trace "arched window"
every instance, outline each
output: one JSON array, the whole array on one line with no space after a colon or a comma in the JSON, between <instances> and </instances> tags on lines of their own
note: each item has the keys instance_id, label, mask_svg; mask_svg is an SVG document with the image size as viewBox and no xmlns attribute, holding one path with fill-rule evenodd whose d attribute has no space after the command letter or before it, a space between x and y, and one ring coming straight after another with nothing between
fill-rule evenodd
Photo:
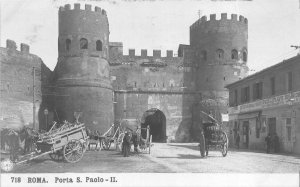
<instances>
[{"instance_id":1,"label":"arched window","mask_svg":"<svg viewBox=\"0 0 300 187\"><path fill-rule=\"evenodd\" d=\"M80 41L80 49L88 49L88 40L84 38L81 38Z\"/></svg>"},{"instance_id":2,"label":"arched window","mask_svg":"<svg viewBox=\"0 0 300 187\"><path fill-rule=\"evenodd\" d=\"M97 40L96 43L96 50L98 51L102 51L102 42L99 40Z\"/></svg>"},{"instance_id":3,"label":"arched window","mask_svg":"<svg viewBox=\"0 0 300 187\"><path fill-rule=\"evenodd\" d=\"M247 52L245 50L243 53L243 61L246 62L247 62Z\"/></svg>"},{"instance_id":4,"label":"arched window","mask_svg":"<svg viewBox=\"0 0 300 187\"><path fill-rule=\"evenodd\" d=\"M219 59L223 59L224 57L224 51L221 49L219 49L216 51L217 55L218 60Z\"/></svg>"},{"instance_id":5,"label":"arched window","mask_svg":"<svg viewBox=\"0 0 300 187\"><path fill-rule=\"evenodd\" d=\"M201 60L206 61L207 59L207 53L204 49L204 51L201 51L201 57L200 55L201 59Z\"/></svg>"},{"instance_id":6,"label":"arched window","mask_svg":"<svg viewBox=\"0 0 300 187\"><path fill-rule=\"evenodd\" d=\"M68 39L66 41L66 50L69 51L70 49L71 41L72 40Z\"/></svg>"},{"instance_id":7,"label":"arched window","mask_svg":"<svg viewBox=\"0 0 300 187\"><path fill-rule=\"evenodd\" d=\"M231 53L231 59L236 60L238 60L238 51L234 49L233 49Z\"/></svg>"}]
</instances>

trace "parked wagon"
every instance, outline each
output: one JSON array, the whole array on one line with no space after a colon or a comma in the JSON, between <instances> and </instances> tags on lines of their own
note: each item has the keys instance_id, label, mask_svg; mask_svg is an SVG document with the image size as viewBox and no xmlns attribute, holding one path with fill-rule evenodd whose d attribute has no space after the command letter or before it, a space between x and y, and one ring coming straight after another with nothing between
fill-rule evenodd
<instances>
[{"instance_id":1,"label":"parked wagon","mask_svg":"<svg viewBox=\"0 0 300 187\"><path fill-rule=\"evenodd\" d=\"M121 150L122 141L125 135L125 134L122 130L121 132L120 124L117 125L113 124L112 124L110 128L100 137L101 141L101 147L102 145L103 149L108 150L110 149L112 143L114 143L115 146L117 150L119 149Z\"/></svg>"},{"instance_id":2,"label":"parked wagon","mask_svg":"<svg viewBox=\"0 0 300 187\"><path fill-rule=\"evenodd\" d=\"M152 135L150 135L150 127L148 126L145 128L139 128L137 133L139 137L139 141L138 142L139 148L143 151L144 151L148 152L149 155L151 152L151 147L153 146L152 141ZM145 138L144 136L143 138L143 134L146 134Z\"/></svg>"},{"instance_id":3,"label":"parked wagon","mask_svg":"<svg viewBox=\"0 0 300 187\"><path fill-rule=\"evenodd\" d=\"M134 148L137 149L139 148L139 150L134 150L137 152L139 151L148 153L149 155L151 152L151 147L153 146L152 141L152 135L150 135L150 127L148 126L143 128L141 125L140 121L136 119L122 119L120 125L121 123L121 129L124 131L122 132L126 131L131 134L131 140L132 144L136 147Z\"/></svg>"},{"instance_id":4,"label":"parked wagon","mask_svg":"<svg viewBox=\"0 0 300 187\"><path fill-rule=\"evenodd\" d=\"M204 140L205 153L207 157L210 149L215 149L221 151L223 157L225 157L227 155L228 149L228 139L227 134L223 131L220 123L215 119L211 116L203 112L201 112L210 118L211 120L211 122L207 122L203 123L204 138L205 142Z\"/></svg>"},{"instance_id":5,"label":"parked wagon","mask_svg":"<svg viewBox=\"0 0 300 187\"><path fill-rule=\"evenodd\" d=\"M70 163L74 163L79 161L83 156L86 149L86 142L88 138L85 127L84 123L70 123L65 121L63 125L59 127L56 122L49 131L45 133L39 134L39 138L35 144L36 150L28 154L24 155L17 156L15 160L11 161L13 165L17 165L39 157L49 154L50 158L56 161L63 160Z\"/></svg>"},{"instance_id":6,"label":"parked wagon","mask_svg":"<svg viewBox=\"0 0 300 187\"><path fill-rule=\"evenodd\" d=\"M125 134L125 132L131 133L131 137L136 137L137 139L138 145L141 151L146 151L150 154L152 143L152 135L150 135L150 130L149 126L146 128L141 128L140 125L140 121L136 119L123 119L117 124L113 124L102 136L102 143L104 150L108 150L113 142L117 150L121 151L122 149L122 145ZM144 137L141 135L145 134L146 136Z\"/></svg>"}]
</instances>

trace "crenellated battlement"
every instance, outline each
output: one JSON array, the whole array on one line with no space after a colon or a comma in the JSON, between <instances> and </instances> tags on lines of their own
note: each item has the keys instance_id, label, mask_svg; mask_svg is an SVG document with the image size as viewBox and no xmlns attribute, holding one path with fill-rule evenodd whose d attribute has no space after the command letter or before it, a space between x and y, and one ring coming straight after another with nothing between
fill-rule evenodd
<instances>
[{"instance_id":1,"label":"crenellated battlement","mask_svg":"<svg viewBox=\"0 0 300 187\"><path fill-rule=\"evenodd\" d=\"M220 19L216 19L216 14L211 14L208 21L207 16L203 16L190 26L190 29L191 31L196 30L200 28L206 27L206 26L214 24L221 25L224 23L224 25L232 23L233 24L239 24L247 26L248 22L247 18L244 17L240 15L238 19L238 17L237 14L231 14L230 20L229 18L228 20L227 13L222 13Z\"/></svg>"},{"instance_id":2,"label":"crenellated battlement","mask_svg":"<svg viewBox=\"0 0 300 187\"><path fill-rule=\"evenodd\" d=\"M8 39L6 41L6 48L10 50L14 50L17 51L17 46L15 41ZM27 53L29 54L30 50L30 48L28 44L21 43L20 46L20 52Z\"/></svg>"},{"instance_id":3,"label":"crenellated battlement","mask_svg":"<svg viewBox=\"0 0 300 187\"><path fill-rule=\"evenodd\" d=\"M137 50L133 49L129 49L128 52L128 56L131 57L149 57L158 58L165 57L169 58L176 57L173 54L173 50L166 50L166 56L162 56L161 54L161 50L154 49L153 51L153 55L152 56L148 56L147 51L147 49L141 49L141 55L139 56L136 55L135 52Z\"/></svg>"},{"instance_id":4,"label":"crenellated battlement","mask_svg":"<svg viewBox=\"0 0 300 187\"><path fill-rule=\"evenodd\" d=\"M82 11L93 12L101 14L106 16L107 14L105 10L100 8L101 7L95 6L93 11L92 9L92 5L86 4L85 5L84 9L81 9L81 4L77 3L75 3L73 7L73 9L72 9L70 4L66 4L65 6L61 6L59 9L59 12L72 11Z\"/></svg>"}]
</instances>

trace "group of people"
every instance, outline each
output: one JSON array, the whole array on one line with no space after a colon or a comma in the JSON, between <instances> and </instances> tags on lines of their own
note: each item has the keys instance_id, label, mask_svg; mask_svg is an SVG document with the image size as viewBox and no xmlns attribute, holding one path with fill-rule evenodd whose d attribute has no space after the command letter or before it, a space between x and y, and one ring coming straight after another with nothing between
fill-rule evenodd
<instances>
[{"instance_id":1,"label":"group of people","mask_svg":"<svg viewBox=\"0 0 300 187\"><path fill-rule=\"evenodd\" d=\"M133 143L134 147L134 152L136 152L137 154L138 150L139 138L137 133L133 131L132 132L126 131L123 139L122 146L122 153L124 157L129 157L131 146Z\"/></svg>"},{"instance_id":2,"label":"group of people","mask_svg":"<svg viewBox=\"0 0 300 187\"><path fill-rule=\"evenodd\" d=\"M270 153L272 149L275 152L273 153L278 153L280 150L280 144L279 137L276 132L272 137L270 133L269 132L266 138L265 137L266 147L266 152L269 153ZM239 149L240 141L240 136L238 132L235 139L235 144L237 149Z\"/></svg>"}]
</instances>

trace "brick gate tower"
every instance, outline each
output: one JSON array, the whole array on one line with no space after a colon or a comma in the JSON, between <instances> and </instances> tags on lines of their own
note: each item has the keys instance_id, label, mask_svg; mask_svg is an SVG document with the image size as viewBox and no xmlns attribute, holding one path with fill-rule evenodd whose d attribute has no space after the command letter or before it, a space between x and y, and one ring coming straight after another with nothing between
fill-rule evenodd
<instances>
[{"instance_id":1,"label":"brick gate tower","mask_svg":"<svg viewBox=\"0 0 300 187\"><path fill-rule=\"evenodd\" d=\"M247 48L248 34L248 22L246 18L232 14L230 19L227 18L227 14L223 13L220 20L217 20L215 14L210 15L210 20L207 20L207 16L204 16L193 24L190 26L190 45L194 52L194 62L197 66L195 78L197 92L198 91L202 93L202 100L201 105L208 110L212 112L216 117L220 119L220 113L227 113L228 92L225 87L228 84L236 81L244 77L248 74L247 60L248 52Z\"/></svg>"},{"instance_id":2,"label":"brick gate tower","mask_svg":"<svg viewBox=\"0 0 300 187\"><path fill-rule=\"evenodd\" d=\"M59 8L59 15L58 62L54 71L55 83L57 97L56 98L56 109L60 120L74 121L74 112L81 112L81 117L79 121L84 122L86 126L93 130L98 130L102 132L106 131L113 121L113 104L112 97L113 93L109 76L108 54L109 34L109 25L106 11L96 6L93 11L91 5L85 5L85 9L81 9L79 4L75 4L73 9L69 4Z\"/></svg>"}]
</instances>

